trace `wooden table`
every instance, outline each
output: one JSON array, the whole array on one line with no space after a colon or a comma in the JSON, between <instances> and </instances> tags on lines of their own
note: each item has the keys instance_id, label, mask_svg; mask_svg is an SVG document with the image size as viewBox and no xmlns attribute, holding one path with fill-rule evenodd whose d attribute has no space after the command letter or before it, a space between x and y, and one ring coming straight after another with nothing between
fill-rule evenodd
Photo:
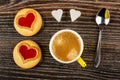
<instances>
[{"instance_id":1,"label":"wooden table","mask_svg":"<svg viewBox=\"0 0 120 80\"><path fill-rule=\"evenodd\" d=\"M44 80L42 79L54 80L58 79L63 80L63 79L67 80L71 79L72 80L77 80L75 79L82 80L120 80L120 0L0 0L0 80ZM84 41L84 46L85 44L84 51L82 57L87 62L87 66L85 69L80 67L78 63L76 62L75 62L71 64L62 64L54 60L50 54L49 49L49 41L52 35L59 30L63 29L67 29L66 28L72 29L78 32L82 37ZM17 66L16 65L13 60L12 53L13 49L18 42L22 40L27 40L25 39L29 39L33 40L39 44L42 50L42 61L35 67L31 69L26 70L22 69ZM27 7L32 8L38 10L43 17L44 23L42 30L39 33L34 36L30 37L25 37L18 34L14 28L13 22L14 20L15 14L21 9ZM97 43L98 35L98 28L95 22L95 18L97 11L104 7L105 7L109 9L111 14L111 19L109 24L104 30L102 40L102 58L100 66L97 69L93 67L94 58L96 53L95 52ZM62 20L59 24L51 15L51 11L58 9L63 9L64 11L63 18L62 16ZM80 10L82 14L81 17L74 22L72 23L70 20L69 10L72 9Z\"/></svg>"}]
</instances>

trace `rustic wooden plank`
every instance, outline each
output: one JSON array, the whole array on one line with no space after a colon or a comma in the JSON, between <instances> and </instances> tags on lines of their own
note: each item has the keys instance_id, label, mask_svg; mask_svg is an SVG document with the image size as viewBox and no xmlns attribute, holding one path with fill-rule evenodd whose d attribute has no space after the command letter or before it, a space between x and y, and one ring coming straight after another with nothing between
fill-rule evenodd
<instances>
[{"instance_id":1,"label":"rustic wooden plank","mask_svg":"<svg viewBox=\"0 0 120 80\"><path fill-rule=\"evenodd\" d=\"M75 80L73 79L86 80L119 80L120 78L120 25L120 10L119 5L120 7L120 1L118 0L105 0L105 2L102 0L97 0L99 1L93 0L42 0L7 0L5 1L0 1L0 32L0 79L3 80L14 80L18 79L33 80L40 80L46 79L50 80L61 79L70 79ZM65 28L69 28L74 30L78 32L82 37L83 38L85 47L84 46L84 51L82 56L87 63L88 67L84 69L80 67L78 63L77 62L70 64L62 64L55 61L52 57L49 52L48 44L51 37L57 31ZM13 60L12 56L12 52L15 45L20 41L26 39L30 39L35 41L40 45L42 49L43 57L42 61L37 66L32 69L26 70L24 70L16 66ZM18 10L26 7L30 7L35 9L41 13L43 17L44 22L44 26L40 32L36 35L31 37L24 37L18 34L15 30L13 25L14 17ZM94 57L96 53L95 53L97 41L98 33L98 28L95 22L95 16L98 10L103 7L107 7L110 11L111 15L111 20L110 24L106 27L103 33L102 44L102 60L100 65L98 69L95 69L93 66ZM64 14L61 22L59 24L51 15L51 11L55 9L58 9L61 8L64 10ZM81 17L73 23L70 20L69 11L72 7L73 8L81 11L82 13Z\"/></svg>"}]
</instances>

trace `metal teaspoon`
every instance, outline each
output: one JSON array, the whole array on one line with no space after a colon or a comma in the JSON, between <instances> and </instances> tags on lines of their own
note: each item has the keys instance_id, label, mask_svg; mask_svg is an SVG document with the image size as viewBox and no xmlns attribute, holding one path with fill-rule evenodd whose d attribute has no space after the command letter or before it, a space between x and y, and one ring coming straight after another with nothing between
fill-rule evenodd
<instances>
[{"instance_id":1,"label":"metal teaspoon","mask_svg":"<svg viewBox=\"0 0 120 80\"><path fill-rule=\"evenodd\" d=\"M99 11L98 12L96 16L96 19L95 20L99 28L99 34L97 47L96 51L96 55L94 65L94 67L98 68L97 67L99 66L101 59L101 46L102 32L104 27L100 25L108 25L108 24L110 20L110 14L108 9L104 8L103 8Z\"/></svg>"}]
</instances>

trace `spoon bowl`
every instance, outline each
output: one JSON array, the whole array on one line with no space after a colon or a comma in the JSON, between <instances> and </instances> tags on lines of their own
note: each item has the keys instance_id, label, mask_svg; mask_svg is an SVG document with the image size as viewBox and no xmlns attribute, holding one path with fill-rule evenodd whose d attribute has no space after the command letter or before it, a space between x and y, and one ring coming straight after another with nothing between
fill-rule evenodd
<instances>
[{"instance_id":1,"label":"spoon bowl","mask_svg":"<svg viewBox=\"0 0 120 80\"><path fill-rule=\"evenodd\" d=\"M104 8L103 8L99 11L98 12L96 16L96 20L95 20L97 24L98 25L105 24L103 25L108 25L108 24L110 20L110 14L108 9Z\"/></svg>"}]
</instances>

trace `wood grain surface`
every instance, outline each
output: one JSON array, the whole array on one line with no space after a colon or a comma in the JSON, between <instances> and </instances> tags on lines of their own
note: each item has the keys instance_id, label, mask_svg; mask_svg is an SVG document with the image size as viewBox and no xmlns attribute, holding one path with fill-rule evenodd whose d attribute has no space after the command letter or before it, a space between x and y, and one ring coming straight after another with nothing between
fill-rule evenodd
<instances>
[{"instance_id":1,"label":"wood grain surface","mask_svg":"<svg viewBox=\"0 0 120 80\"><path fill-rule=\"evenodd\" d=\"M56 79L63 80L115 80L120 80L120 0L0 0L0 80L45 80L43 79L50 80L58 80ZM52 35L59 30L63 29L67 29L66 28L72 29L78 32L82 37L84 41L84 51L81 57L87 62L87 66L85 69L81 68L79 64L75 62L71 64L62 64L54 60L50 54L49 49L49 41ZM35 67L31 69L25 70L20 68L14 63L12 55L13 49L18 42L22 40L27 40L25 39L29 39L33 40L39 44L42 50L42 61ZM25 37L18 34L14 28L13 22L16 14L19 10L27 7L35 9L42 15L44 23L42 30L37 34L35 36L29 37ZM111 19L109 25L105 27L104 32L103 30L102 45L102 57L100 66L97 69L93 67L94 58L96 53L95 52L97 43L98 35L98 28L95 22L95 18L97 11L103 7L107 7L110 11ZM51 15L51 11L58 9L63 9L64 11L63 18L62 16L62 20L59 24ZM70 19L69 10L72 9L80 10L82 14L81 17L74 22L71 22Z\"/></svg>"}]
</instances>

